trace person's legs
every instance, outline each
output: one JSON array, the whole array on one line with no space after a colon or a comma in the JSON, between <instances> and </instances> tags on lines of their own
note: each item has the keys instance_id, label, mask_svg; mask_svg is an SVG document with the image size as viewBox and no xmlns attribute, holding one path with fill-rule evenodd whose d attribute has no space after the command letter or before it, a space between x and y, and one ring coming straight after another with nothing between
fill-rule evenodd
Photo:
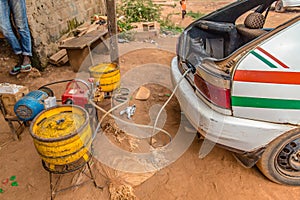
<instances>
[{"instance_id":1,"label":"person's legs","mask_svg":"<svg viewBox=\"0 0 300 200\"><path fill-rule=\"evenodd\" d=\"M21 39L21 43L22 53L25 57L24 61L28 63L23 63L23 65L25 64L29 64L28 61L28 56L32 56L32 52L31 39L30 31L29 29L27 16L26 9L26 4L25 0L8 0L9 2L10 7L13 13L15 25L17 26L19 35L20 35Z\"/></svg>"},{"instance_id":2,"label":"person's legs","mask_svg":"<svg viewBox=\"0 0 300 200\"><path fill-rule=\"evenodd\" d=\"M3 34L11 46L15 54L22 54L22 49L17 38L14 33L12 27L10 19L10 10L8 0L0 0L0 28Z\"/></svg>"},{"instance_id":3,"label":"person's legs","mask_svg":"<svg viewBox=\"0 0 300 200\"><path fill-rule=\"evenodd\" d=\"M186 10L182 10L182 18L183 20L186 14Z\"/></svg>"},{"instance_id":4,"label":"person's legs","mask_svg":"<svg viewBox=\"0 0 300 200\"><path fill-rule=\"evenodd\" d=\"M4 26L10 27L10 31L5 36L8 40L12 47L15 53L20 56L21 54L21 62L14 67L10 72L11 75L15 75L21 72L28 72L32 69L30 58L32 55L31 37L29 28L28 23L26 9L26 4L25 0L0 0L5 10L6 14L3 14L4 17L3 20L4 23L6 15L6 23L9 23L10 26L6 25ZM12 29L9 16L11 11L13 15L13 19L20 37L20 40L17 39Z\"/></svg>"}]
</instances>

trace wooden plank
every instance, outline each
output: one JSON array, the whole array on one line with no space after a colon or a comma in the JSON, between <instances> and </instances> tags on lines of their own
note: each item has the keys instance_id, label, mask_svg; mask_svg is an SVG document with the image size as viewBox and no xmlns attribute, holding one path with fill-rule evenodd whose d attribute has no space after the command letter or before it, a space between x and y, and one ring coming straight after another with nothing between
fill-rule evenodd
<instances>
[{"instance_id":1,"label":"wooden plank","mask_svg":"<svg viewBox=\"0 0 300 200\"><path fill-rule=\"evenodd\" d=\"M81 37L83 35L87 33L88 28L85 30L84 30L77 35L77 37Z\"/></svg>"},{"instance_id":2,"label":"wooden plank","mask_svg":"<svg viewBox=\"0 0 300 200\"><path fill-rule=\"evenodd\" d=\"M60 48L65 49L67 50L68 60L73 69L74 73L79 71L82 66L84 68L93 65L93 60L90 53L90 49L92 49L97 45L102 42L104 42L105 47L107 45L104 40L104 38L107 34L107 29L103 30L96 30L86 34L80 37L72 39L67 41L63 44L59 46ZM90 55L90 59L85 60L88 55Z\"/></svg>"},{"instance_id":3,"label":"wooden plank","mask_svg":"<svg viewBox=\"0 0 300 200\"><path fill-rule=\"evenodd\" d=\"M80 69L81 68L85 68L92 65L92 61L86 57L89 55L89 51L88 47L86 47L82 49L67 49L69 61L72 68L74 72L78 72ZM86 61L87 62L83 63L85 60L86 58Z\"/></svg>"},{"instance_id":4,"label":"wooden plank","mask_svg":"<svg viewBox=\"0 0 300 200\"><path fill-rule=\"evenodd\" d=\"M82 49L87 46L89 46L94 42L100 38L100 37L105 35L106 33L107 35L107 30L103 31L99 30L94 30L93 32L87 33L80 37L74 38L65 42L65 43L59 46L59 48L66 49Z\"/></svg>"},{"instance_id":5,"label":"wooden plank","mask_svg":"<svg viewBox=\"0 0 300 200\"><path fill-rule=\"evenodd\" d=\"M69 61L68 56L69 55L65 55L63 58L58 61L58 65L60 66L64 65Z\"/></svg>"},{"instance_id":6,"label":"wooden plank","mask_svg":"<svg viewBox=\"0 0 300 200\"><path fill-rule=\"evenodd\" d=\"M87 30L89 28L90 24L90 22L85 22L85 23L76 28L76 31L80 33L83 31Z\"/></svg>"},{"instance_id":7,"label":"wooden plank","mask_svg":"<svg viewBox=\"0 0 300 200\"><path fill-rule=\"evenodd\" d=\"M110 37L110 52L111 62L114 62L118 64L119 66L119 61L118 42L117 36L118 30L117 26L116 9L116 1L114 0L106 0L106 4L108 21L107 20L108 25L108 29Z\"/></svg>"},{"instance_id":8,"label":"wooden plank","mask_svg":"<svg viewBox=\"0 0 300 200\"><path fill-rule=\"evenodd\" d=\"M79 29L81 30L77 29L80 31L78 35L76 36L79 37L80 37L87 33L91 32L95 30L97 30L100 25L94 22L95 23L91 24L90 25L85 27L85 29Z\"/></svg>"},{"instance_id":9,"label":"wooden plank","mask_svg":"<svg viewBox=\"0 0 300 200\"><path fill-rule=\"evenodd\" d=\"M70 40L76 38L75 36L70 36L72 37L68 37L59 42L59 44L60 46L64 44L65 44L65 42Z\"/></svg>"},{"instance_id":10,"label":"wooden plank","mask_svg":"<svg viewBox=\"0 0 300 200\"><path fill-rule=\"evenodd\" d=\"M50 57L49 62L52 64L57 65L62 58L67 55L67 53L66 49L63 49L59 51Z\"/></svg>"},{"instance_id":11,"label":"wooden plank","mask_svg":"<svg viewBox=\"0 0 300 200\"><path fill-rule=\"evenodd\" d=\"M107 16L98 16L99 18L100 21L101 19L107 21Z\"/></svg>"},{"instance_id":12,"label":"wooden plank","mask_svg":"<svg viewBox=\"0 0 300 200\"><path fill-rule=\"evenodd\" d=\"M86 33L87 33L97 30L100 25L95 23L91 24L93 25L90 25L86 31Z\"/></svg>"}]
</instances>

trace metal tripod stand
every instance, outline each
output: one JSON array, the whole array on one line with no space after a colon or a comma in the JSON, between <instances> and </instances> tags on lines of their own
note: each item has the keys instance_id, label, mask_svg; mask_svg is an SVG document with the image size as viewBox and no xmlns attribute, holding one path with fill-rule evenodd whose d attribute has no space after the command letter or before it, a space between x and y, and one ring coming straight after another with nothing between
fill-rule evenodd
<instances>
[{"instance_id":1,"label":"metal tripod stand","mask_svg":"<svg viewBox=\"0 0 300 200\"><path fill-rule=\"evenodd\" d=\"M60 170L56 170L50 169L44 161L42 161L42 164L44 168L45 169L49 172L50 188L51 196L51 200L53 200L54 199L56 194L73 188L78 187L85 184L89 182L93 182L94 186L98 189L103 189L103 187L97 185L95 178L91 169L90 163L90 159L89 161L83 163L66 165ZM87 166L89 173L90 174L87 174L83 171L79 172L82 173L89 178L89 180L82 182L78 184L72 185L68 187L64 188L58 190L57 187L58 187L61 180L61 176L64 174L76 171L82 169L83 169L84 166ZM54 184L53 182L54 176L53 178L54 173L55 174L59 175L55 182Z\"/></svg>"}]
</instances>

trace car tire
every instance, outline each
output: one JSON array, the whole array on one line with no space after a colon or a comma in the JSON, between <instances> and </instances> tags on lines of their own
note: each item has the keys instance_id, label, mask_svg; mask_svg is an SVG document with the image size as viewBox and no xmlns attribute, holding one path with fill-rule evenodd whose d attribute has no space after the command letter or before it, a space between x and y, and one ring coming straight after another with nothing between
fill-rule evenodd
<instances>
[{"instance_id":1,"label":"car tire","mask_svg":"<svg viewBox=\"0 0 300 200\"><path fill-rule=\"evenodd\" d=\"M259 161L258 160L257 166L264 175L268 178L274 182L281 184L292 185L300 185L300 130L298 129L286 133L282 135L270 143L263 154Z\"/></svg>"},{"instance_id":2,"label":"car tire","mask_svg":"<svg viewBox=\"0 0 300 200\"><path fill-rule=\"evenodd\" d=\"M278 0L275 4L275 12L284 12L285 10L284 6L283 8L283 4L282 0Z\"/></svg>"},{"instance_id":3,"label":"car tire","mask_svg":"<svg viewBox=\"0 0 300 200\"><path fill-rule=\"evenodd\" d=\"M71 99L67 99L64 104L69 105L73 105L74 103L75 102Z\"/></svg>"}]
</instances>

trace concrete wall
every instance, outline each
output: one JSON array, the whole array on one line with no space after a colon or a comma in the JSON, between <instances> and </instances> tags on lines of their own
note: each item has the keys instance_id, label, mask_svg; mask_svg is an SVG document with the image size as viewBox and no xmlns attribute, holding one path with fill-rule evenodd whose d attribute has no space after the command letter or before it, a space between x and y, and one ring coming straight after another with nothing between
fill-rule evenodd
<instances>
[{"instance_id":1,"label":"concrete wall","mask_svg":"<svg viewBox=\"0 0 300 200\"><path fill-rule=\"evenodd\" d=\"M104 0L26 0L27 8L27 12L28 20L33 40L33 50L38 58L33 58L39 60L40 60L42 67L46 66L49 57L53 54L58 50L58 40L64 35L72 28L79 24L90 21L92 15L96 13L105 13L105 5Z\"/></svg>"}]
</instances>

